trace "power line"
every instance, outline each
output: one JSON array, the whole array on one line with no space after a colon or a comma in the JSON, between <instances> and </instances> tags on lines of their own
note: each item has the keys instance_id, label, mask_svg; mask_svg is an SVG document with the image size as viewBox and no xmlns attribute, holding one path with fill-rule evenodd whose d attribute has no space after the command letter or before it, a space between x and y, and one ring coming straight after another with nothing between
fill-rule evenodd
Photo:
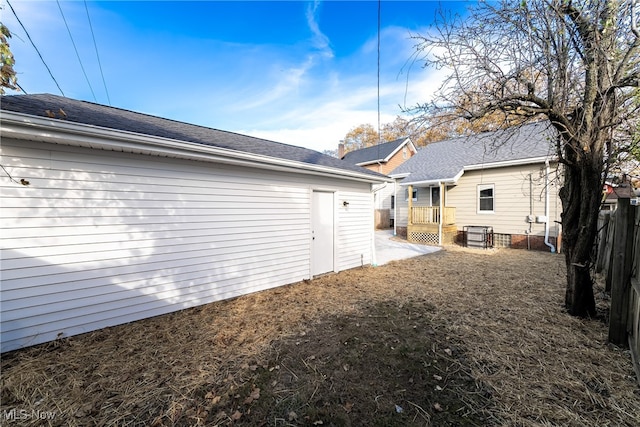
<instances>
[{"instance_id":1,"label":"power line","mask_svg":"<svg viewBox=\"0 0 640 427\"><path fill-rule=\"evenodd\" d=\"M7 4L8 4L13 14L25 33L30 42L34 48L38 55L48 72L50 76L56 85L62 96L66 97L60 86L57 81L54 77L49 67L43 58L42 54L40 53L24 25L18 17L16 13L9 0L7 0Z\"/></svg>"},{"instance_id":2,"label":"power line","mask_svg":"<svg viewBox=\"0 0 640 427\"><path fill-rule=\"evenodd\" d=\"M378 159L380 150L379 146L381 142L380 116L380 61L381 29L381 0L378 0L378 5L377 28L377 114L378 136Z\"/></svg>"},{"instance_id":3,"label":"power line","mask_svg":"<svg viewBox=\"0 0 640 427\"><path fill-rule=\"evenodd\" d=\"M56 2L69 35L73 46L83 74L93 96L95 103L97 100L94 92L87 75L82 62L74 40L71 32L67 22L60 4L59 0L56 0Z\"/></svg>"},{"instance_id":4,"label":"power line","mask_svg":"<svg viewBox=\"0 0 640 427\"><path fill-rule=\"evenodd\" d=\"M93 40L93 42L96 54L101 75L103 84L107 97L109 106L111 106L111 103L109 94L104 76L102 67L99 55L96 41L94 31L92 25L86 0L84 0L85 7L90 28Z\"/></svg>"}]
</instances>

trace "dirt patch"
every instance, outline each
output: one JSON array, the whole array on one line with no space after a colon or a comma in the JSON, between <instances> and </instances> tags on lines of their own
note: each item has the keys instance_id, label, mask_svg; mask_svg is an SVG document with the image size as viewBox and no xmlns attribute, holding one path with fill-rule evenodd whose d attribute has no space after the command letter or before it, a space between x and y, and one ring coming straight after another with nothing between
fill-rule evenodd
<instances>
[{"instance_id":1,"label":"dirt patch","mask_svg":"<svg viewBox=\"0 0 640 427\"><path fill-rule=\"evenodd\" d=\"M512 250L477 251L452 248L438 253L373 268L356 269L318 279L92 333L3 355L1 413L5 422L12 412L22 425L259 425L282 426L313 425L335 426L514 425L640 426L640 394L628 353L606 344L606 325L601 319L581 320L566 315L562 306L565 279L562 255ZM606 310L606 295L598 291L600 310Z\"/></svg>"}]
</instances>

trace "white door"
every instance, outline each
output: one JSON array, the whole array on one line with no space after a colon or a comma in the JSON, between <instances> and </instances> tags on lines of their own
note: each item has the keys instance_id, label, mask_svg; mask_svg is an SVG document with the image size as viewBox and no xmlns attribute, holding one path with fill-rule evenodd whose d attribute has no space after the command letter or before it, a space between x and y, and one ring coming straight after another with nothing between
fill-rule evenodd
<instances>
[{"instance_id":1,"label":"white door","mask_svg":"<svg viewBox=\"0 0 640 427\"><path fill-rule=\"evenodd\" d=\"M311 264L312 276L334 271L334 194L330 192L313 191L312 204L312 231Z\"/></svg>"}]
</instances>

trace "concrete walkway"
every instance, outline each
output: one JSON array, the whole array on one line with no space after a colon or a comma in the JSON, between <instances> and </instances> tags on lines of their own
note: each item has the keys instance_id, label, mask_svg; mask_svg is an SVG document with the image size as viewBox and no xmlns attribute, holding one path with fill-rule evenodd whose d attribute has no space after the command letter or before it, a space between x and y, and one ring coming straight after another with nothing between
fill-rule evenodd
<instances>
[{"instance_id":1,"label":"concrete walkway","mask_svg":"<svg viewBox=\"0 0 640 427\"><path fill-rule=\"evenodd\" d=\"M376 265L383 265L391 261L405 259L427 254L433 253L440 250L440 247L409 243L405 241L393 240L393 230L375 230Z\"/></svg>"}]
</instances>

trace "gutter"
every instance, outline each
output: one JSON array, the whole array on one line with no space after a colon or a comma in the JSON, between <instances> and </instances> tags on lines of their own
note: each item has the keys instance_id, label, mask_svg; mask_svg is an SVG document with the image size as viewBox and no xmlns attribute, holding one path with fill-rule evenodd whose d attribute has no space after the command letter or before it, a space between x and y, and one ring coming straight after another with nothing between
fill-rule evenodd
<instances>
[{"instance_id":1,"label":"gutter","mask_svg":"<svg viewBox=\"0 0 640 427\"><path fill-rule=\"evenodd\" d=\"M550 248L551 253L555 253L556 249L554 245L549 242L549 207L550 203L549 194L549 179L550 167L549 162L547 159L545 162L545 214L546 218L545 225L545 236L544 241L545 245Z\"/></svg>"},{"instance_id":2,"label":"gutter","mask_svg":"<svg viewBox=\"0 0 640 427\"><path fill-rule=\"evenodd\" d=\"M445 184L456 185L461 176L464 174L464 170L462 170L453 177L428 180L419 181L403 182L400 183L401 186L406 186L410 185L417 186L432 186L436 185Z\"/></svg>"},{"instance_id":3,"label":"gutter","mask_svg":"<svg viewBox=\"0 0 640 427\"><path fill-rule=\"evenodd\" d=\"M278 171L295 172L313 175L339 177L361 182L374 183L393 182L390 178L382 176L376 177L363 173L326 166L316 165L302 162L195 143L84 124L56 120L3 110L0 125L2 137L51 143L80 147L186 159L245 166Z\"/></svg>"},{"instance_id":4,"label":"gutter","mask_svg":"<svg viewBox=\"0 0 640 427\"><path fill-rule=\"evenodd\" d=\"M547 162L551 158L548 156L541 156L539 157L535 157L513 160L501 161L486 163L477 164L471 165L467 165L463 167L465 171L480 170L489 168L493 168L524 165L529 164L543 163ZM551 160L555 160L552 157Z\"/></svg>"}]
</instances>

